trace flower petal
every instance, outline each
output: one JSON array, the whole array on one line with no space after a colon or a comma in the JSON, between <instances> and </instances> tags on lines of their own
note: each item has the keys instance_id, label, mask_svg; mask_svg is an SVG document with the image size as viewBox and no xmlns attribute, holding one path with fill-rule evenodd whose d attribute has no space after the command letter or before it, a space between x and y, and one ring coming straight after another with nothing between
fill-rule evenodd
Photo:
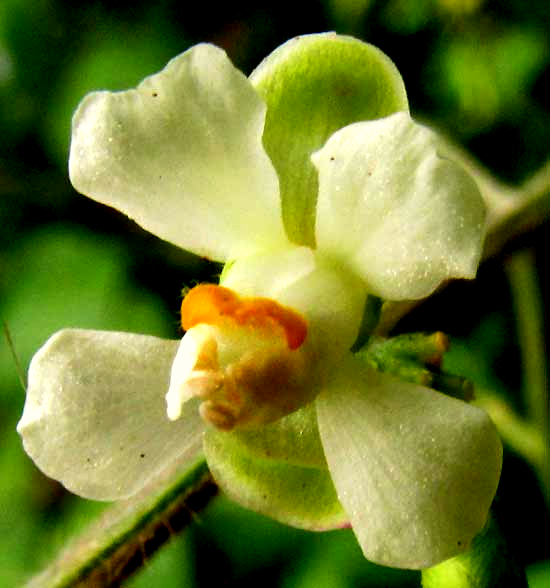
<instances>
[{"instance_id":1,"label":"flower petal","mask_svg":"<svg viewBox=\"0 0 550 588\"><path fill-rule=\"evenodd\" d=\"M112 500L127 497L138 491L151 477L176 460L192 460L200 453L203 425L196 411L191 411L188 417L175 423L167 420L164 395L168 386L171 364L179 342L125 333L77 330L63 330L52 336L33 358L29 371L29 382L26 403L18 428L26 451L45 474L59 480L70 490L84 497L101 500Z\"/></svg>"},{"instance_id":2,"label":"flower petal","mask_svg":"<svg viewBox=\"0 0 550 588\"><path fill-rule=\"evenodd\" d=\"M284 224L290 239L297 244L315 246L314 225L318 185L316 172L310 161L311 153L322 146L330 135L338 129L355 121L375 119L409 108L402 79L394 64L378 49L354 38L333 33L323 33L300 36L290 40L271 53L250 76L251 81L268 105L264 141L266 149L279 175Z\"/></svg>"},{"instance_id":3,"label":"flower petal","mask_svg":"<svg viewBox=\"0 0 550 588\"><path fill-rule=\"evenodd\" d=\"M320 189L317 210L316 236L319 250L331 252L345 259L364 278L373 294L389 300L415 299L427 296L444 280L451 278L471 278L475 275L481 252L484 223L484 205L474 180L454 162L438 156L439 145L435 133L413 122L406 113L398 113L384 119L352 124L335 133L312 159L319 172Z\"/></svg>"},{"instance_id":4,"label":"flower petal","mask_svg":"<svg viewBox=\"0 0 550 588\"><path fill-rule=\"evenodd\" d=\"M484 526L500 475L502 447L492 422L482 410L428 389L410 384L370 370L358 359L351 357L317 399L319 429L328 463L340 500L349 514L354 531L367 559L384 565L407 568L426 568L467 549L473 538Z\"/></svg>"},{"instance_id":5,"label":"flower petal","mask_svg":"<svg viewBox=\"0 0 550 588\"><path fill-rule=\"evenodd\" d=\"M346 526L348 519L339 502L327 468L302 467L275 459L264 459L251 453L241 446L238 437L231 433L222 433L209 429L205 434L204 449L209 468L220 488L233 500L244 507L271 517L279 521L296 527L319 531Z\"/></svg>"},{"instance_id":6,"label":"flower petal","mask_svg":"<svg viewBox=\"0 0 550 588\"><path fill-rule=\"evenodd\" d=\"M233 66L223 51L213 46L203 44L194 47L170 61L163 71L144 80L137 89L124 92L95 92L84 99L74 116L69 169L72 182L76 189L96 200L119 209L152 233L183 248L216 260L224 260L248 253L253 249L288 242L283 230L276 172L262 146L262 137L266 107L245 76Z\"/></svg>"}]
</instances>

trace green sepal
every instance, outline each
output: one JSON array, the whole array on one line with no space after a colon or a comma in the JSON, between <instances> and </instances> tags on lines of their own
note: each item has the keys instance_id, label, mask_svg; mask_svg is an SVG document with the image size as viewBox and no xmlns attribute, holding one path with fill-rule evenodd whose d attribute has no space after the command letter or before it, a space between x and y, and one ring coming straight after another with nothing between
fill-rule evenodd
<instances>
[{"instance_id":1,"label":"green sepal","mask_svg":"<svg viewBox=\"0 0 550 588\"><path fill-rule=\"evenodd\" d=\"M358 336L351 349L352 353L358 351L368 343L370 337L377 326L380 319L383 302L382 299L372 295L368 295L366 299L362 318Z\"/></svg>"},{"instance_id":2,"label":"green sepal","mask_svg":"<svg viewBox=\"0 0 550 588\"><path fill-rule=\"evenodd\" d=\"M469 550L436 566L422 571L422 588L527 588L527 582L525 572L510 552L508 544L501 530L500 526L493 515L489 519L487 526L474 540Z\"/></svg>"},{"instance_id":3,"label":"green sepal","mask_svg":"<svg viewBox=\"0 0 550 588\"><path fill-rule=\"evenodd\" d=\"M204 449L209 467L217 483L230 499L251 510L271 517L281 522L295 527L319 531L348 526L348 518L339 501L329 473L326 468L304 467L273 459L264 459L247 450L235 435L211 429L205 434Z\"/></svg>"},{"instance_id":4,"label":"green sepal","mask_svg":"<svg viewBox=\"0 0 550 588\"><path fill-rule=\"evenodd\" d=\"M315 247L315 211L318 188L317 173L310 159L310 154L320 148L335 131L354 122L381 118L409 108L401 75L388 57L377 48L353 38L332 33L300 36L289 41L270 54L250 76L250 80L267 104L267 114L263 138L264 146L279 176L283 220L288 237L293 243Z\"/></svg>"},{"instance_id":5,"label":"green sepal","mask_svg":"<svg viewBox=\"0 0 550 588\"><path fill-rule=\"evenodd\" d=\"M416 384L432 388L449 396L466 401L470 401L474 398L473 385L468 379L452 374L446 373L441 367L443 357L449 348L449 342L447 336L440 332L430 334L418 333L405 334L390 338L373 337L357 352L357 356L376 369L396 376L403 380Z\"/></svg>"},{"instance_id":6,"label":"green sepal","mask_svg":"<svg viewBox=\"0 0 550 588\"><path fill-rule=\"evenodd\" d=\"M317 417L314 404L310 403L304 407L274 422L263 426L259 429L232 432L231 437L242 446L242 452L249 452L251 456L262 459L275 460L298 466L315 467L323 469L327 467L317 425Z\"/></svg>"},{"instance_id":7,"label":"green sepal","mask_svg":"<svg viewBox=\"0 0 550 588\"><path fill-rule=\"evenodd\" d=\"M388 356L407 358L417 361L423 364L427 364L436 366L440 366L443 355L449 348L449 342L447 336L441 332L436 332L427 334L423 333L411 333L400 335L386 339L380 338L373 340L369 348L369 352L375 352L382 357Z\"/></svg>"},{"instance_id":8,"label":"green sepal","mask_svg":"<svg viewBox=\"0 0 550 588\"><path fill-rule=\"evenodd\" d=\"M432 378L431 386L432 388L452 397L469 402L475 398L474 385L472 381L464 377L436 370L431 372Z\"/></svg>"}]
</instances>

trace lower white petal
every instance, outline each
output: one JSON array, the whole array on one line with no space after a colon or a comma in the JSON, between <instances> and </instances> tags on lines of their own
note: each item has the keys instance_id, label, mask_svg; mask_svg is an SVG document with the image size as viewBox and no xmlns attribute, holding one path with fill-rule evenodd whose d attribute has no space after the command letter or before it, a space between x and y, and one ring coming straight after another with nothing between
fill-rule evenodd
<instances>
[{"instance_id":1,"label":"lower white petal","mask_svg":"<svg viewBox=\"0 0 550 588\"><path fill-rule=\"evenodd\" d=\"M33 358L29 371L26 404L18 428L26 451L45 474L58 480L70 490L84 497L101 500L112 500L127 497L140 490L150 478L175 461L193 460L200 452L203 426L196 411L191 411L187 418L174 422L167 420L164 396L168 386L172 361L179 342L126 333L77 330L63 330L52 336Z\"/></svg>"},{"instance_id":2,"label":"lower white petal","mask_svg":"<svg viewBox=\"0 0 550 588\"><path fill-rule=\"evenodd\" d=\"M350 357L317 399L319 429L327 460L340 499L350 517L354 531L367 559L388 566L417 569L429 567L466 549L474 537L484 526L500 475L502 447L493 424L482 410L425 388L407 383L366 368L360 360Z\"/></svg>"}]
</instances>

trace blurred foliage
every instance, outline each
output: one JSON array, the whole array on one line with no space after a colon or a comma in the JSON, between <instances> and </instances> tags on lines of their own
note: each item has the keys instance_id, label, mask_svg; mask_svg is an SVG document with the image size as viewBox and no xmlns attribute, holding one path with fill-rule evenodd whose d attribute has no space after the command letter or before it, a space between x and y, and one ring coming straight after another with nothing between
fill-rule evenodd
<instances>
[{"instance_id":1,"label":"blurred foliage","mask_svg":"<svg viewBox=\"0 0 550 588\"><path fill-rule=\"evenodd\" d=\"M68 184L66 165L71 113L84 94L93 89L121 89L133 85L193 43L209 40L225 48L233 61L247 73L280 43L297 34L330 30L354 35L381 47L396 63L406 82L413 114L434 123L480 158L497 176L519 182L547 160L550 131L550 11L546 0L478 0L305 0L297 11L295 2L195 4L191 7L176 0L136 1L0 0L0 252L0 314L9 327L15 352L23 366L52 331L65 326L127 330L176 337L181 287L197 279L213 279L219 268L154 239L117 213L77 195ZM340 588L359 586L419 586L419 574L379 568L364 561L350 531L315 534L290 529L242 510L221 499L183 536L175 540L127 586L264 586ZM0 346L0 588L20 585L100 510L102 506L72 497L37 471L22 450L15 428L25 397L17 376L16 362L5 340ZM455 285L407 319L401 329L444 330L456 339L447 361L452 371L469 377L482 387L497 392L520 411L526 410L522 386L524 379L512 295L499 260L484 266L476 283ZM521 458L508 449L498 501L506 515L505 525L520 561L527 564L531 588L550 586L550 554L536 537L545 535L549 517L537 478ZM539 277L541 301L548 300L547 237L541 231L530 237L534 274Z\"/></svg>"}]
</instances>

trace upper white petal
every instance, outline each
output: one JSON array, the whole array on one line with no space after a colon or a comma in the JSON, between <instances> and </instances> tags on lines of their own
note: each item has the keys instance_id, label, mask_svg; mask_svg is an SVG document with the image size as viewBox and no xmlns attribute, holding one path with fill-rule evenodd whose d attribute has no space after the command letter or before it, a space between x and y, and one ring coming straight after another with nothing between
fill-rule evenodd
<instances>
[{"instance_id":1,"label":"upper white petal","mask_svg":"<svg viewBox=\"0 0 550 588\"><path fill-rule=\"evenodd\" d=\"M407 113L398 113L386 118L352 124L334 133L322 149L311 157L319 172L319 195L317 207L316 236L319 250L331 252L347 262L367 283L371 292L383 298L393 300L414 299L427 296L445 279L463 277L474 278L481 251L484 223L484 206L477 186L467 173L456 164L438 156L439 143L435 133L413 122Z\"/></svg>"},{"instance_id":2,"label":"upper white petal","mask_svg":"<svg viewBox=\"0 0 550 588\"><path fill-rule=\"evenodd\" d=\"M384 374L368 370L360 360L350 357L316 400L320 433L328 464L341 501L350 517L354 531L367 559L384 565L407 568L426 568L467 549L472 539L484 526L500 475L502 448L493 424L482 410L428 389L401 381Z\"/></svg>"},{"instance_id":3,"label":"upper white petal","mask_svg":"<svg viewBox=\"0 0 550 588\"><path fill-rule=\"evenodd\" d=\"M191 411L186 419L172 422L167 419L164 395L168 387L171 364L179 342L125 333L78 330L64 330L53 335L34 357L30 365L26 403L18 428L26 451L45 474L62 482L69 490L88 498L106 500L123 498L138 492L151 477L176 461L192 460L200 453L203 426L196 411Z\"/></svg>"},{"instance_id":4,"label":"upper white petal","mask_svg":"<svg viewBox=\"0 0 550 588\"><path fill-rule=\"evenodd\" d=\"M218 260L233 258L253 249L287 242L282 221L276 172L262 146L262 138L266 107L246 77L233 66L223 51L213 46L203 44L194 47L170 61L163 71L144 80L137 89L124 92L95 92L84 99L74 116L69 168L72 182L76 189L96 200L114 207L125 213L150 232L185 249Z\"/></svg>"}]
</instances>

